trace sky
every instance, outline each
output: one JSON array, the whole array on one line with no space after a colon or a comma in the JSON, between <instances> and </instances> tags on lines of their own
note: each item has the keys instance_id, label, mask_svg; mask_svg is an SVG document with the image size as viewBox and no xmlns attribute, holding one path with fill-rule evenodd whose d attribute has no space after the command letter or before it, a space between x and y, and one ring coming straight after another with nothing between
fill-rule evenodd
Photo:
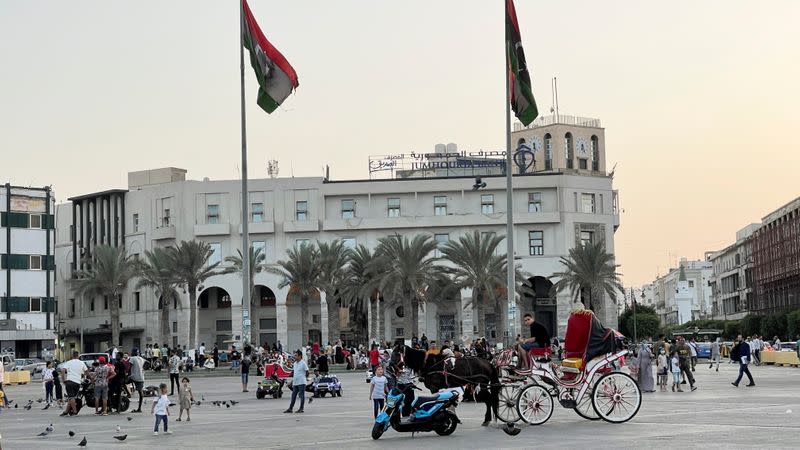
<instances>
[{"instance_id":1,"label":"sky","mask_svg":"<svg viewBox=\"0 0 800 450\"><path fill-rule=\"evenodd\" d=\"M627 1L515 1L523 42L540 111L550 110L550 78L558 76L560 113L600 118L606 130L607 166L617 166L613 185L620 190L621 224L614 241L625 285L637 286L674 267L679 257L702 258L705 251L724 248L735 240L735 232L800 195L797 170L800 163L800 87L800 2L789 0L758 2L727 0L655 2ZM238 1L202 0L161 2L0 0L0 181L23 185L53 185L57 199L126 185L128 171L170 166L186 168L191 179L231 179L239 177L240 154ZM298 71L300 86L278 111L268 116L256 106L256 82L247 67L247 110L250 177L266 177L267 160L279 160L280 176L321 176L327 163L333 179L367 178L368 155L431 150L436 143L456 142L461 149L501 149L505 142L503 8L500 0L310 1L249 1L265 34Z\"/></svg>"}]
</instances>

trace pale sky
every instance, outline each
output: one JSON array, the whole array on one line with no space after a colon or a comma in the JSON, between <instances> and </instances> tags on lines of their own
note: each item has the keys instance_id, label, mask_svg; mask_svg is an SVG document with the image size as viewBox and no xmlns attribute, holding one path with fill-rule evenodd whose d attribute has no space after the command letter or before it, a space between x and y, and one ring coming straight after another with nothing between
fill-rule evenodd
<instances>
[{"instance_id":1,"label":"pale sky","mask_svg":"<svg viewBox=\"0 0 800 450\"><path fill-rule=\"evenodd\" d=\"M550 77L559 77L560 113L600 118L605 128L608 168L618 163L615 180L624 211L616 238L617 258L627 286L649 282L679 257L699 258L734 241L736 231L799 195L800 125L800 1L701 1L651 2L633 1L515 1L540 112L550 110ZM125 186L127 171L169 166L186 168L191 179L236 179L240 157L238 0L146 2L0 0L0 181L23 185L53 185L59 202L72 195ZM251 7L266 35L298 71L300 87L275 114L267 115L256 106L256 82L247 67L247 99L250 177L266 177L266 160L278 159L281 176L321 176L327 163L334 179L367 178L367 155L429 150L437 143L455 142L463 149L500 149L504 144L503 2L499 0L311 1L251 0Z\"/></svg>"}]
</instances>

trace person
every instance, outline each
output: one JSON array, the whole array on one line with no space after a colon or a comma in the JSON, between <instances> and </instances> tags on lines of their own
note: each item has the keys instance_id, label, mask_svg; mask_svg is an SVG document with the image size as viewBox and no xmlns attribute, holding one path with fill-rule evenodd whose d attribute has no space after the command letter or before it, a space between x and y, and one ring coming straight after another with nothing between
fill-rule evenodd
<instances>
[{"instance_id":1,"label":"person","mask_svg":"<svg viewBox=\"0 0 800 450\"><path fill-rule=\"evenodd\" d=\"M692 337L688 345L690 350L691 360L691 371L694 372L697 361L697 356L699 348L695 338Z\"/></svg>"},{"instance_id":2,"label":"person","mask_svg":"<svg viewBox=\"0 0 800 450\"><path fill-rule=\"evenodd\" d=\"M717 366L716 370L718 373L721 359L721 338L717 337L715 341L711 345L711 356L710 361L709 368L710 370L713 366L716 361Z\"/></svg>"},{"instance_id":3,"label":"person","mask_svg":"<svg viewBox=\"0 0 800 450\"><path fill-rule=\"evenodd\" d=\"M374 375L375 371L375 370L379 364L379 358L380 354L378 350L378 348L376 344L372 344L372 345L371 349L369 353L369 357L371 369Z\"/></svg>"},{"instance_id":4,"label":"person","mask_svg":"<svg viewBox=\"0 0 800 450\"><path fill-rule=\"evenodd\" d=\"M167 395L167 386L164 382L159 385L160 392L160 396L156 398L153 402L151 410L151 414L154 414L156 418L153 435L157 436L158 434L160 422L163 422L164 434L172 434L168 429L168 421L170 400Z\"/></svg>"},{"instance_id":5,"label":"person","mask_svg":"<svg viewBox=\"0 0 800 450\"><path fill-rule=\"evenodd\" d=\"M317 368L318 372L322 375L326 375L329 371L329 362L328 357L329 356L324 353L317 358Z\"/></svg>"},{"instance_id":6,"label":"person","mask_svg":"<svg viewBox=\"0 0 800 450\"><path fill-rule=\"evenodd\" d=\"M306 380L308 375L308 366L303 359L303 355L301 350L297 350L295 353L295 360L293 364L292 393L291 402L288 408L284 413L292 413L297 396L300 396L300 407L297 411L297 413L304 413L304 411Z\"/></svg>"},{"instance_id":7,"label":"person","mask_svg":"<svg viewBox=\"0 0 800 450\"><path fill-rule=\"evenodd\" d=\"M370 399L372 399L374 417L377 418L377 416L384 406L386 395L388 392L387 380L384 375L384 371L382 367L377 367L375 374L371 380L370 393Z\"/></svg>"},{"instance_id":8,"label":"person","mask_svg":"<svg viewBox=\"0 0 800 450\"><path fill-rule=\"evenodd\" d=\"M200 346L198 350L198 364L202 367L205 361L205 353L206 349L204 341Z\"/></svg>"},{"instance_id":9,"label":"person","mask_svg":"<svg viewBox=\"0 0 800 450\"><path fill-rule=\"evenodd\" d=\"M219 350L217 344L215 344L212 350L212 355L214 366L215 368L219 366Z\"/></svg>"},{"instance_id":10,"label":"person","mask_svg":"<svg viewBox=\"0 0 800 450\"><path fill-rule=\"evenodd\" d=\"M447 364L449 369L453 369L455 363L456 357L453 349L449 347L447 340L441 350L441 354L445 357L445 364Z\"/></svg>"},{"instance_id":11,"label":"person","mask_svg":"<svg viewBox=\"0 0 800 450\"><path fill-rule=\"evenodd\" d=\"M428 339L428 337L423 333L420 339L420 345L422 349L427 351L429 346Z\"/></svg>"},{"instance_id":12,"label":"person","mask_svg":"<svg viewBox=\"0 0 800 450\"><path fill-rule=\"evenodd\" d=\"M659 354L657 358L657 370L658 384L661 392L666 392L667 388L666 388L668 372L668 362L665 350L662 345L659 350Z\"/></svg>"},{"instance_id":13,"label":"person","mask_svg":"<svg viewBox=\"0 0 800 450\"><path fill-rule=\"evenodd\" d=\"M168 361L170 383L170 387L171 391L170 396L173 396L175 391L175 386L180 387L179 377L180 369L180 358L176 355L174 350L170 353L170 357Z\"/></svg>"},{"instance_id":14,"label":"person","mask_svg":"<svg viewBox=\"0 0 800 450\"><path fill-rule=\"evenodd\" d=\"M87 369L83 361L79 360L79 352L73 350L72 359L64 363L62 367L62 375L66 381L65 386L68 400L66 409L62 412L61 416L65 416L71 413L76 414L78 413L76 401L82 379Z\"/></svg>"},{"instance_id":15,"label":"person","mask_svg":"<svg viewBox=\"0 0 800 450\"><path fill-rule=\"evenodd\" d=\"M638 358L639 371L638 374L638 382L641 390L645 392L655 392L653 383L652 364L652 356L649 348L646 343L643 342L640 346Z\"/></svg>"},{"instance_id":16,"label":"person","mask_svg":"<svg viewBox=\"0 0 800 450\"><path fill-rule=\"evenodd\" d=\"M48 404L52 403L54 399L53 397L54 385L54 372L53 365L52 361L48 361L46 365L42 372L42 381L44 385L45 389L45 402Z\"/></svg>"},{"instance_id":17,"label":"person","mask_svg":"<svg viewBox=\"0 0 800 450\"><path fill-rule=\"evenodd\" d=\"M115 415L120 413L122 390L127 382L127 375L125 371L125 367L122 360L123 354L122 352L117 352L117 359L113 359L109 362L113 367L113 375L109 380L108 388L109 402L109 407Z\"/></svg>"},{"instance_id":18,"label":"person","mask_svg":"<svg viewBox=\"0 0 800 450\"><path fill-rule=\"evenodd\" d=\"M283 348L281 343L278 339L275 345L275 348L278 353L283 353Z\"/></svg>"},{"instance_id":19,"label":"person","mask_svg":"<svg viewBox=\"0 0 800 450\"><path fill-rule=\"evenodd\" d=\"M731 353L731 358L734 360L739 362L739 373L736 381L730 383L737 388L744 374L746 374L750 382L745 386L754 387L755 385L753 378L749 370L748 365L750 354L750 348L746 341L742 340L742 335L737 335L737 341Z\"/></svg>"},{"instance_id":20,"label":"person","mask_svg":"<svg viewBox=\"0 0 800 450\"><path fill-rule=\"evenodd\" d=\"M550 337L546 328L535 320L532 314L526 313L523 317L524 324L530 327L530 331L531 337L523 340L516 346L519 356L520 365L523 370L528 370L530 363L527 353L530 350L536 348L545 348L550 346Z\"/></svg>"},{"instance_id":21,"label":"person","mask_svg":"<svg viewBox=\"0 0 800 450\"><path fill-rule=\"evenodd\" d=\"M796 348L796 353L798 357L799 360L800 358L800 334L797 335Z\"/></svg>"},{"instance_id":22,"label":"person","mask_svg":"<svg viewBox=\"0 0 800 450\"><path fill-rule=\"evenodd\" d=\"M695 385L695 380L692 373L690 365L691 357L691 348L687 345L683 336L679 336L677 339L677 344L675 350L679 358L679 365L681 373L688 379L691 391L694 391L698 388Z\"/></svg>"},{"instance_id":23,"label":"person","mask_svg":"<svg viewBox=\"0 0 800 450\"><path fill-rule=\"evenodd\" d=\"M188 377L183 377L181 381L181 385L179 388L179 416L176 421L182 421L182 415L184 411L186 411L187 417L186 422L190 421L190 411L192 404L194 401L192 390L190 385L190 381Z\"/></svg>"},{"instance_id":24,"label":"person","mask_svg":"<svg viewBox=\"0 0 800 450\"><path fill-rule=\"evenodd\" d=\"M110 353L111 359L112 361L117 359L117 356L119 351L117 347L118 346L114 346L111 351Z\"/></svg>"},{"instance_id":25,"label":"person","mask_svg":"<svg viewBox=\"0 0 800 450\"><path fill-rule=\"evenodd\" d=\"M672 388L672 392L683 392L680 384L681 380L681 372L680 363L677 351L672 353L670 360L670 368L673 378Z\"/></svg>"},{"instance_id":26,"label":"person","mask_svg":"<svg viewBox=\"0 0 800 450\"><path fill-rule=\"evenodd\" d=\"M758 367L760 364L760 356L761 349L763 345L763 341L758 335L754 335L754 336L750 344L751 359Z\"/></svg>"},{"instance_id":27,"label":"person","mask_svg":"<svg viewBox=\"0 0 800 450\"><path fill-rule=\"evenodd\" d=\"M138 407L130 412L137 413L142 413L141 409L143 401L144 373L144 359L140 356L138 347L132 350L132 355L129 360L130 364L130 379L133 383L135 389L138 393L139 398L138 401Z\"/></svg>"},{"instance_id":28,"label":"person","mask_svg":"<svg viewBox=\"0 0 800 450\"><path fill-rule=\"evenodd\" d=\"M3 398L3 400L7 403L8 399L5 395L4 389L3 386L4 382L5 370L4 365L0 359L0 394L2 394Z\"/></svg>"},{"instance_id":29,"label":"person","mask_svg":"<svg viewBox=\"0 0 800 450\"><path fill-rule=\"evenodd\" d=\"M249 380L249 372L251 364L251 357L249 354L245 354L241 360L241 374L242 388L242 392L249 392L247 388Z\"/></svg>"},{"instance_id":30,"label":"person","mask_svg":"<svg viewBox=\"0 0 800 450\"><path fill-rule=\"evenodd\" d=\"M147 344L143 355L144 360L152 363L152 349L151 344Z\"/></svg>"},{"instance_id":31,"label":"person","mask_svg":"<svg viewBox=\"0 0 800 450\"><path fill-rule=\"evenodd\" d=\"M109 380L115 376L114 367L107 364L105 357L101 356L97 360L98 365L94 370L93 376L94 382L95 414L106 416L108 415L109 381ZM101 412L100 403L102 399L102 410Z\"/></svg>"}]
</instances>

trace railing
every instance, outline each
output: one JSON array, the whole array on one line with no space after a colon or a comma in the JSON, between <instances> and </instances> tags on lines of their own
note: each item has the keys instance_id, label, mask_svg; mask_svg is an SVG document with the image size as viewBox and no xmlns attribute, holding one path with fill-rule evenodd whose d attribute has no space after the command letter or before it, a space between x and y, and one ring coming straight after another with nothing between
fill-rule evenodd
<instances>
[{"instance_id":1,"label":"railing","mask_svg":"<svg viewBox=\"0 0 800 450\"><path fill-rule=\"evenodd\" d=\"M520 123L514 123L514 131L519 131L525 129L531 129L546 126L559 124L590 127L599 128L601 127L600 119L575 116L570 115L552 114L553 115L541 116L539 117L527 126L524 126Z\"/></svg>"}]
</instances>

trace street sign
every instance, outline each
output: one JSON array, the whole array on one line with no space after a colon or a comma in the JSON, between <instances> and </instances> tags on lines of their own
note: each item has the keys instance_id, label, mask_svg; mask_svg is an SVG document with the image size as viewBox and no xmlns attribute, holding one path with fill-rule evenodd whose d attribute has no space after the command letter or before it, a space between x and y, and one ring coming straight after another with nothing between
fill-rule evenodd
<instances>
[{"instance_id":1,"label":"street sign","mask_svg":"<svg viewBox=\"0 0 800 450\"><path fill-rule=\"evenodd\" d=\"M243 318L248 318L249 316L249 310L243 310L242 313Z\"/></svg>"},{"instance_id":2,"label":"street sign","mask_svg":"<svg viewBox=\"0 0 800 450\"><path fill-rule=\"evenodd\" d=\"M243 325L244 327L248 327L251 326L251 320L249 319L244 319L243 321Z\"/></svg>"}]
</instances>

